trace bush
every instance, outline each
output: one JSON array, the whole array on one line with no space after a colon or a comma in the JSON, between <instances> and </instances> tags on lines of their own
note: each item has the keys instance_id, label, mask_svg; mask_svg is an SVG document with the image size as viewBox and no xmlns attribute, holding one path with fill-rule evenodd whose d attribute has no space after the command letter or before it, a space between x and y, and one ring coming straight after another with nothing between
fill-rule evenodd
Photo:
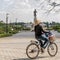
<instances>
[{"instance_id":1,"label":"bush","mask_svg":"<svg viewBox=\"0 0 60 60\"><path fill-rule=\"evenodd\" d=\"M60 29L60 26L54 26L52 27L55 31L56 30Z\"/></svg>"},{"instance_id":2,"label":"bush","mask_svg":"<svg viewBox=\"0 0 60 60\"><path fill-rule=\"evenodd\" d=\"M23 30L24 30L28 31L32 29L30 28L24 28Z\"/></svg>"},{"instance_id":3,"label":"bush","mask_svg":"<svg viewBox=\"0 0 60 60\"><path fill-rule=\"evenodd\" d=\"M0 30L0 34L6 33L4 31Z\"/></svg>"},{"instance_id":4,"label":"bush","mask_svg":"<svg viewBox=\"0 0 60 60\"><path fill-rule=\"evenodd\" d=\"M9 33L14 34L18 33L18 31L16 30L12 30L14 31L9 31Z\"/></svg>"},{"instance_id":5,"label":"bush","mask_svg":"<svg viewBox=\"0 0 60 60\"><path fill-rule=\"evenodd\" d=\"M45 30L53 30L53 28L48 28Z\"/></svg>"},{"instance_id":6,"label":"bush","mask_svg":"<svg viewBox=\"0 0 60 60\"><path fill-rule=\"evenodd\" d=\"M59 32L60 32L60 29L56 30Z\"/></svg>"},{"instance_id":7,"label":"bush","mask_svg":"<svg viewBox=\"0 0 60 60\"><path fill-rule=\"evenodd\" d=\"M3 34L5 32L3 27L0 27L0 34Z\"/></svg>"},{"instance_id":8,"label":"bush","mask_svg":"<svg viewBox=\"0 0 60 60\"><path fill-rule=\"evenodd\" d=\"M0 34L0 37L3 37L12 36L12 34L6 33L2 34Z\"/></svg>"}]
</instances>

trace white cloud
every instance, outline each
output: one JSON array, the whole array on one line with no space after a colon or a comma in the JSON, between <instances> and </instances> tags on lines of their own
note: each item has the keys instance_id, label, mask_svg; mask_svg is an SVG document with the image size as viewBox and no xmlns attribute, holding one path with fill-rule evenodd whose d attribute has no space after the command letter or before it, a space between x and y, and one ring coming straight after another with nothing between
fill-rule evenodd
<instances>
[{"instance_id":1,"label":"white cloud","mask_svg":"<svg viewBox=\"0 0 60 60\"><path fill-rule=\"evenodd\" d=\"M7 2L11 0L3 0Z\"/></svg>"},{"instance_id":2,"label":"white cloud","mask_svg":"<svg viewBox=\"0 0 60 60\"><path fill-rule=\"evenodd\" d=\"M26 4L27 3L30 1L26 0Z\"/></svg>"},{"instance_id":3,"label":"white cloud","mask_svg":"<svg viewBox=\"0 0 60 60\"><path fill-rule=\"evenodd\" d=\"M5 13L5 12L9 12L9 16L11 20L15 20L15 18L18 18L19 19L19 21L24 21L24 22L27 22L27 21L33 21L34 18L34 16L33 16L33 10L34 10L34 8L37 8L38 13L37 14L38 19L41 19L42 21L48 21L49 19L51 19L51 21L54 19L55 19L54 21L57 19L57 16L59 21L59 17L58 16L60 16L60 14L59 15L57 13L56 16L52 12L54 12L54 11L58 11L59 8L57 7L55 8L56 10L53 10L47 18L47 15L44 14L45 11L47 11L49 9L53 8L50 5L48 7L47 0L45 1L45 0L4 0L4 2L3 2L3 7L0 7L0 8L2 8L2 11L0 10L0 13L1 13L0 15L0 18L1 18L1 14ZM42 4L41 6L40 4ZM1 13L1 12L3 12L3 13ZM2 15L5 16L5 15ZM43 7L41 8L41 7ZM57 1L58 2L58 1ZM54 15L54 16L53 15ZM55 17L54 17L55 16Z\"/></svg>"}]
</instances>

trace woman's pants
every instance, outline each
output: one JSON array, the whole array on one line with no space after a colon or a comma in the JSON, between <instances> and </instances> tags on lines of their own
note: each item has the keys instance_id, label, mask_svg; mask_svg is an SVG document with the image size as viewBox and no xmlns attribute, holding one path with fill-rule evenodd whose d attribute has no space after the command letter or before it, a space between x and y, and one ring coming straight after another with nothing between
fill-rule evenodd
<instances>
[{"instance_id":1,"label":"woman's pants","mask_svg":"<svg viewBox=\"0 0 60 60\"><path fill-rule=\"evenodd\" d=\"M41 47L46 48L48 40L48 38L46 36L42 35L40 36L39 36L37 40L39 41Z\"/></svg>"}]
</instances>

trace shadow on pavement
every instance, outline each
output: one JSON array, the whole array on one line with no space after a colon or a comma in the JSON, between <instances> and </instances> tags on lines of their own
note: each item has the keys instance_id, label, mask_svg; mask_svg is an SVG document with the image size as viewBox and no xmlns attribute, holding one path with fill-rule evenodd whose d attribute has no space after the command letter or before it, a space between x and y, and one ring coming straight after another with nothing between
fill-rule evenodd
<instances>
[{"instance_id":1,"label":"shadow on pavement","mask_svg":"<svg viewBox=\"0 0 60 60\"><path fill-rule=\"evenodd\" d=\"M12 59L15 60L36 60L34 59L24 58L21 58L17 59ZM36 58L37 59L49 58L48 57L50 56L43 56Z\"/></svg>"},{"instance_id":2,"label":"shadow on pavement","mask_svg":"<svg viewBox=\"0 0 60 60\"><path fill-rule=\"evenodd\" d=\"M32 60L28 58L20 58L18 59L12 59L15 60Z\"/></svg>"}]
</instances>

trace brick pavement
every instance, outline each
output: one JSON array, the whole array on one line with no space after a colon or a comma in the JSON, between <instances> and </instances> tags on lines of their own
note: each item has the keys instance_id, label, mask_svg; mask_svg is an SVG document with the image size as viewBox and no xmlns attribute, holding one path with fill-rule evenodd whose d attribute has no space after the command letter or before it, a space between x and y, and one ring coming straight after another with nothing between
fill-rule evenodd
<instances>
[{"instance_id":1,"label":"brick pavement","mask_svg":"<svg viewBox=\"0 0 60 60\"><path fill-rule=\"evenodd\" d=\"M26 56L26 48L29 43L29 40L31 40L31 39L27 39L25 40L25 39L22 39L20 40L20 39L12 39L11 37L8 41L8 38L3 38L3 39L0 39L0 60L32 60L30 59ZM58 54L55 57L50 57L46 51L44 54L39 54L39 55L37 59L34 59L34 60L40 60L41 59L41 60L60 60L60 50L58 51ZM60 46L60 41L59 40L56 41L57 44L59 49L60 49L59 45ZM27 40L28 40L28 41Z\"/></svg>"}]
</instances>

